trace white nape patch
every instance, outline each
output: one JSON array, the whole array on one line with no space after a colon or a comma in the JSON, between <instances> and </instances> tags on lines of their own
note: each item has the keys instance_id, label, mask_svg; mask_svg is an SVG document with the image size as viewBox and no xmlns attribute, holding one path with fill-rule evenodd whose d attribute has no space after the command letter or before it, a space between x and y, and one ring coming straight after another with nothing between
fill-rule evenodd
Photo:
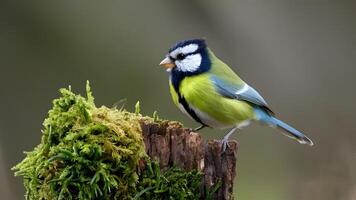
<instances>
[{"instance_id":1,"label":"white nape patch","mask_svg":"<svg viewBox=\"0 0 356 200\"><path fill-rule=\"evenodd\" d=\"M183 72L193 72L197 70L200 66L201 64L202 58L200 54L201 53L196 53L198 54L188 55L185 59L181 60L176 60L175 63L179 70Z\"/></svg>"},{"instance_id":2,"label":"white nape patch","mask_svg":"<svg viewBox=\"0 0 356 200\"><path fill-rule=\"evenodd\" d=\"M249 85L247 84L246 84L243 86L244 87L234 93L238 95L244 93L245 92L249 89Z\"/></svg>"}]
</instances>

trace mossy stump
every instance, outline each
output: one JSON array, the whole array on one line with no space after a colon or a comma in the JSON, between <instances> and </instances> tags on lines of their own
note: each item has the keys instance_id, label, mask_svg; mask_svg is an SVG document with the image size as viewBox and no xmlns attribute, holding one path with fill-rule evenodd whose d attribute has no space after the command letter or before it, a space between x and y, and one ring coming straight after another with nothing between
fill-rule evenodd
<instances>
[{"instance_id":1,"label":"mossy stump","mask_svg":"<svg viewBox=\"0 0 356 200\"><path fill-rule=\"evenodd\" d=\"M218 188L214 194L214 199L233 199L233 182L236 175L236 165L237 141L230 141L228 147L224 153L221 152L222 149L221 142L217 140L210 140L206 144L198 133L193 132L189 129L182 127L180 123L169 121L163 121L159 123L141 123L142 133L144 137L145 149L150 158L159 161L161 169L165 169L175 165L182 169L189 171L192 170L197 170L203 172L202 187L201 195L203 200L205 195L204 188L211 188L215 186Z\"/></svg>"},{"instance_id":2,"label":"mossy stump","mask_svg":"<svg viewBox=\"0 0 356 200\"><path fill-rule=\"evenodd\" d=\"M233 181L236 174L236 164L237 142L231 140L225 153L221 152L221 143L215 140L205 143L199 134L182 127L181 123L158 119L156 114L151 118L140 114L139 104L136 105L136 111L131 113L123 109L109 108L104 106L97 108L90 90L89 84L87 84L87 98L74 94L70 89L60 89L62 97L53 101L53 106L44 122L43 136L40 144L27 154L26 158L13 168L16 176L23 176L26 192L26 199L144 199L233 199Z\"/></svg>"}]
</instances>

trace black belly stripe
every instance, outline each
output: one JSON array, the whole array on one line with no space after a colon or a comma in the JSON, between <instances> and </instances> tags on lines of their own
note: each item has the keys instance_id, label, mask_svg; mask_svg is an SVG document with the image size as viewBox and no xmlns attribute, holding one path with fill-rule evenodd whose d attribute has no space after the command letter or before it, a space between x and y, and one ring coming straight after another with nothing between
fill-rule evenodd
<instances>
[{"instance_id":1,"label":"black belly stripe","mask_svg":"<svg viewBox=\"0 0 356 200\"><path fill-rule=\"evenodd\" d=\"M193 119L199 123L201 123L203 125L207 126L206 124L201 121L201 120L194 111L195 110L191 109L189 105L186 101L184 97L182 97L178 92L179 102L184 108L187 112Z\"/></svg>"},{"instance_id":2,"label":"black belly stripe","mask_svg":"<svg viewBox=\"0 0 356 200\"><path fill-rule=\"evenodd\" d=\"M176 68L173 68L171 72L171 76L170 79L172 86L173 84L174 89L178 96L178 101L183 107L190 116L196 121L201 124L205 126L207 126L206 124L202 122L202 121L197 115L194 111L195 110L191 109L189 105L185 99L180 93L179 91L179 87L181 82L187 75L186 75L182 72L177 70Z\"/></svg>"}]
</instances>

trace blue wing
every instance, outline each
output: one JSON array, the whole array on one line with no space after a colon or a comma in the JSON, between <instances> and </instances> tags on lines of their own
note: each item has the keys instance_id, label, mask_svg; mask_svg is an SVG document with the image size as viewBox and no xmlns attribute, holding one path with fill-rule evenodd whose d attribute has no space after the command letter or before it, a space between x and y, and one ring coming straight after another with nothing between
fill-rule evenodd
<instances>
[{"instance_id":1,"label":"blue wing","mask_svg":"<svg viewBox=\"0 0 356 200\"><path fill-rule=\"evenodd\" d=\"M215 86L216 90L222 95L228 98L246 101L254 105L261 107L265 109L270 113L273 114L273 112L269 108L267 103L259 93L254 89L244 82L242 85L238 85L227 82L216 76L211 76L211 80Z\"/></svg>"},{"instance_id":2,"label":"blue wing","mask_svg":"<svg viewBox=\"0 0 356 200\"><path fill-rule=\"evenodd\" d=\"M285 135L292 138L296 139L299 143L303 144L307 144L311 146L313 145L313 142L306 136L301 132L275 117L273 112L269 109L268 105L261 95L254 89L247 84L242 82L240 85L238 85L222 79L216 76L211 76L211 80L215 86L217 91L223 96L233 99L242 100L248 102L254 106L257 118L257 120L273 126L276 126L280 128L285 131Z\"/></svg>"}]
</instances>

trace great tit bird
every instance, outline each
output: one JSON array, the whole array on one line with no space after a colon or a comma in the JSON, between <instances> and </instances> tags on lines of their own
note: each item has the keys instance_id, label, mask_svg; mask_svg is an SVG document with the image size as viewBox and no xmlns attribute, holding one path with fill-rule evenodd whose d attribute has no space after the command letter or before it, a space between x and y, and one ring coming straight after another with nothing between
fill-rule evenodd
<instances>
[{"instance_id":1,"label":"great tit bird","mask_svg":"<svg viewBox=\"0 0 356 200\"><path fill-rule=\"evenodd\" d=\"M242 128L254 121L258 121L270 126L282 129L285 135L296 140L300 143L312 146L313 142L301 132L278 119L260 94L254 89L242 80L232 69L217 57L214 54L203 39L192 39L178 42L174 46L170 48L168 53L159 65L165 67L169 75L170 92L174 102L182 112L186 114L202 126L195 129L196 131L205 127L218 128L232 128L224 137L222 141L223 145L223 150L225 150L229 136L237 130Z\"/></svg>"}]
</instances>

